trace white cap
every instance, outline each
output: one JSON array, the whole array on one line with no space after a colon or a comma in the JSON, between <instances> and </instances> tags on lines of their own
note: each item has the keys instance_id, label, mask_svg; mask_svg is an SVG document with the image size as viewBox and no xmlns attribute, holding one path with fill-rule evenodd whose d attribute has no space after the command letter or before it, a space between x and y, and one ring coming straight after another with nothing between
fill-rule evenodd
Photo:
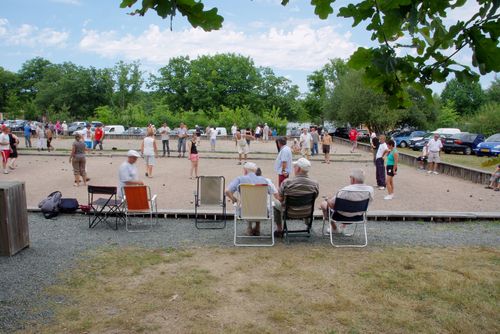
<instances>
[{"instance_id":1,"label":"white cap","mask_svg":"<svg viewBox=\"0 0 500 334\"><path fill-rule=\"evenodd\" d=\"M137 158L141 157L140 153L135 150L130 150L127 152L127 156L130 157L137 157Z\"/></svg>"},{"instance_id":2,"label":"white cap","mask_svg":"<svg viewBox=\"0 0 500 334\"><path fill-rule=\"evenodd\" d=\"M243 166L243 168L247 170L254 171L254 172L256 171L258 167L255 163L251 162L246 162Z\"/></svg>"},{"instance_id":3,"label":"white cap","mask_svg":"<svg viewBox=\"0 0 500 334\"><path fill-rule=\"evenodd\" d=\"M309 171L311 167L311 163L307 159L303 158L299 158L297 161L293 162L293 165L298 167L307 172L308 171Z\"/></svg>"}]
</instances>

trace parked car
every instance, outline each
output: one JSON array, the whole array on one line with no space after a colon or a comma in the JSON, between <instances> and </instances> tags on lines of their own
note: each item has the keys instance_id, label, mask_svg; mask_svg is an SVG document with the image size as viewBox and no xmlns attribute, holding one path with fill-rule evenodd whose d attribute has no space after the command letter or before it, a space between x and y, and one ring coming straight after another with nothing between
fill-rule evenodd
<instances>
[{"instance_id":1,"label":"parked car","mask_svg":"<svg viewBox=\"0 0 500 334\"><path fill-rule=\"evenodd\" d=\"M23 131L26 121L22 120L12 120L14 121L10 121L10 127L11 131Z\"/></svg>"},{"instance_id":2,"label":"parked car","mask_svg":"<svg viewBox=\"0 0 500 334\"><path fill-rule=\"evenodd\" d=\"M484 141L484 135L464 132L455 134L450 137L445 139L443 143L443 151L446 153L457 152L461 152L466 155L470 155L474 152L473 149L480 143Z\"/></svg>"},{"instance_id":3,"label":"parked car","mask_svg":"<svg viewBox=\"0 0 500 334\"><path fill-rule=\"evenodd\" d=\"M434 131L431 132L436 133L437 133L441 135L451 135L456 134L461 132L461 130L457 128L439 128Z\"/></svg>"},{"instance_id":4,"label":"parked car","mask_svg":"<svg viewBox=\"0 0 500 334\"><path fill-rule=\"evenodd\" d=\"M341 127L336 129L333 135L336 137L345 138L345 139L349 139L349 129L345 127Z\"/></svg>"},{"instance_id":5,"label":"parked car","mask_svg":"<svg viewBox=\"0 0 500 334\"><path fill-rule=\"evenodd\" d=\"M196 129L189 129L187 132L189 136L193 135L196 131ZM200 129L202 137L203 136L205 135L205 131Z\"/></svg>"},{"instance_id":6,"label":"parked car","mask_svg":"<svg viewBox=\"0 0 500 334\"><path fill-rule=\"evenodd\" d=\"M133 135L142 136L146 136L146 128L134 127L130 127L122 133L124 134L122 135Z\"/></svg>"},{"instance_id":7,"label":"parked car","mask_svg":"<svg viewBox=\"0 0 500 334\"><path fill-rule=\"evenodd\" d=\"M410 145L409 147L413 149L415 151L421 151L423 148L429 141L434 135L435 134L431 132L424 135L422 139L414 141L410 141ZM439 136L444 146L444 142L445 138L452 136L451 134L443 134Z\"/></svg>"},{"instance_id":8,"label":"parked car","mask_svg":"<svg viewBox=\"0 0 500 334\"><path fill-rule=\"evenodd\" d=\"M474 150L477 156L497 156L497 158L500 154L500 132L489 137L483 142L478 144Z\"/></svg>"},{"instance_id":9,"label":"parked car","mask_svg":"<svg viewBox=\"0 0 500 334\"><path fill-rule=\"evenodd\" d=\"M370 135L369 131L365 129L357 129L358 134L357 136L357 140L360 141L369 141Z\"/></svg>"},{"instance_id":10,"label":"parked car","mask_svg":"<svg viewBox=\"0 0 500 334\"><path fill-rule=\"evenodd\" d=\"M404 148L409 146L411 140L415 138L423 137L426 133L425 131L402 131L396 133L392 135L392 138L395 142L397 146Z\"/></svg>"},{"instance_id":11,"label":"parked car","mask_svg":"<svg viewBox=\"0 0 500 334\"><path fill-rule=\"evenodd\" d=\"M125 131L125 129L123 125L109 125L104 127L104 133L107 134L123 134Z\"/></svg>"},{"instance_id":12,"label":"parked car","mask_svg":"<svg viewBox=\"0 0 500 334\"><path fill-rule=\"evenodd\" d=\"M87 123L82 121L77 121L79 122L74 122L69 124L68 131L68 133L70 136L74 134L74 132L83 130L85 127Z\"/></svg>"}]
</instances>

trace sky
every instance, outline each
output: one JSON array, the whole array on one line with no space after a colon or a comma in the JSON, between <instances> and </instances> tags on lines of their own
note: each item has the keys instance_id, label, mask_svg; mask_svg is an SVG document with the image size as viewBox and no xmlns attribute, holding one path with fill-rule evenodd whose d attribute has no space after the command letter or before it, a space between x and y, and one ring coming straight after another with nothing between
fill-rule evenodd
<instances>
[{"instance_id":1,"label":"sky","mask_svg":"<svg viewBox=\"0 0 500 334\"><path fill-rule=\"evenodd\" d=\"M17 73L24 62L35 57L43 57L54 63L71 62L85 67L92 66L99 68L112 67L120 60L128 62L139 60L143 71L154 74L173 57L188 56L193 59L200 55L212 55L220 53L235 53L252 58L256 66L271 67L277 75L286 77L299 86L302 92L307 92L307 76L327 63L329 59L336 58L346 59L360 46L368 47L376 45L370 40L370 34L362 27L351 27L352 20L336 17L339 8L348 1L342 0L335 2L334 13L326 20L320 20L314 13L314 8L308 0L291 0L287 6L280 6L280 0L205 0L206 8L219 7L219 12L224 18L223 28L219 31L207 32L191 27L185 18L179 14L174 19L170 31L170 20L163 20L152 11L143 17L127 15L130 10L119 8L121 0L1 0L2 8L0 12L0 66ZM450 20L467 18L474 11L475 1L469 0L463 8L449 16ZM458 54L457 60L469 63L470 51L466 50ZM484 89L488 87L495 76L491 74L480 79ZM430 87L438 92L443 88L443 84Z\"/></svg>"}]
</instances>

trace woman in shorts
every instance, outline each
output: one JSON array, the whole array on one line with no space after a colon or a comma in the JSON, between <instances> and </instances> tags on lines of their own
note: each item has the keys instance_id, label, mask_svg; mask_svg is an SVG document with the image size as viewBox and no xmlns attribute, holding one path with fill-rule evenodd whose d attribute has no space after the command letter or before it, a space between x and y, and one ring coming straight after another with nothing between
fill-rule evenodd
<instances>
[{"instance_id":1,"label":"woman in shorts","mask_svg":"<svg viewBox=\"0 0 500 334\"><path fill-rule=\"evenodd\" d=\"M155 163L155 158L158 154L157 147L154 136L155 130L151 127L147 127L147 136L143 140L141 147L141 152L145 161L146 165L146 174L145 172L146 177L152 178L153 171L153 167Z\"/></svg>"},{"instance_id":2,"label":"woman in shorts","mask_svg":"<svg viewBox=\"0 0 500 334\"><path fill-rule=\"evenodd\" d=\"M197 137L193 134L190 141L188 141L188 151L189 153L188 158L191 162L190 179L193 179L193 171L195 176L195 178L199 177L198 176L198 168L199 156L197 148Z\"/></svg>"},{"instance_id":3,"label":"woman in shorts","mask_svg":"<svg viewBox=\"0 0 500 334\"><path fill-rule=\"evenodd\" d=\"M74 186L78 187L80 183L80 176L84 186L86 185L87 178L86 175L86 160L85 153L87 149L85 143L83 142L81 134L77 133L75 136L75 140L72 145L71 155L70 156L69 161L72 165L74 174Z\"/></svg>"},{"instance_id":4,"label":"woman in shorts","mask_svg":"<svg viewBox=\"0 0 500 334\"><path fill-rule=\"evenodd\" d=\"M397 149L395 147L395 143L392 139L387 141L387 144L389 152L387 156L386 163L386 171L387 175L386 186L388 191L388 195L383 198L386 200L392 200L394 196L394 186L393 179L397 172L398 164L398 158L399 158Z\"/></svg>"},{"instance_id":5,"label":"woman in shorts","mask_svg":"<svg viewBox=\"0 0 500 334\"><path fill-rule=\"evenodd\" d=\"M332 144L332 138L325 130L325 134L322 136L322 140L321 142L322 146L322 150L325 156L325 160L322 162L325 163L330 164L330 152Z\"/></svg>"},{"instance_id":6,"label":"woman in shorts","mask_svg":"<svg viewBox=\"0 0 500 334\"><path fill-rule=\"evenodd\" d=\"M10 148L11 148L9 157L10 163L9 168L13 170L13 169L17 168L16 162L18 157L18 153L17 148L19 144L19 138L14 134L13 134L10 130L8 134L9 138Z\"/></svg>"},{"instance_id":7,"label":"woman in shorts","mask_svg":"<svg viewBox=\"0 0 500 334\"><path fill-rule=\"evenodd\" d=\"M240 131L236 131L235 136L235 140L238 153L238 159L239 157L238 165L240 165L246 161L248 153L249 153L249 148L246 137L246 132L247 131L244 130Z\"/></svg>"}]
</instances>

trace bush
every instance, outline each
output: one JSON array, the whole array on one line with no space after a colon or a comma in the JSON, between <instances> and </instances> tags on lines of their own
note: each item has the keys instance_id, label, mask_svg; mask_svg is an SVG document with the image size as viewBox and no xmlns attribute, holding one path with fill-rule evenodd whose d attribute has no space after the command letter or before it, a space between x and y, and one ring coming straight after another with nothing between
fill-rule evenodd
<instances>
[{"instance_id":1,"label":"bush","mask_svg":"<svg viewBox=\"0 0 500 334\"><path fill-rule=\"evenodd\" d=\"M500 103L491 102L486 104L479 108L478 112L468 120L466 129L470 132L479 133L489 136L500 132Z\"/></svg>"}]
</instances>

